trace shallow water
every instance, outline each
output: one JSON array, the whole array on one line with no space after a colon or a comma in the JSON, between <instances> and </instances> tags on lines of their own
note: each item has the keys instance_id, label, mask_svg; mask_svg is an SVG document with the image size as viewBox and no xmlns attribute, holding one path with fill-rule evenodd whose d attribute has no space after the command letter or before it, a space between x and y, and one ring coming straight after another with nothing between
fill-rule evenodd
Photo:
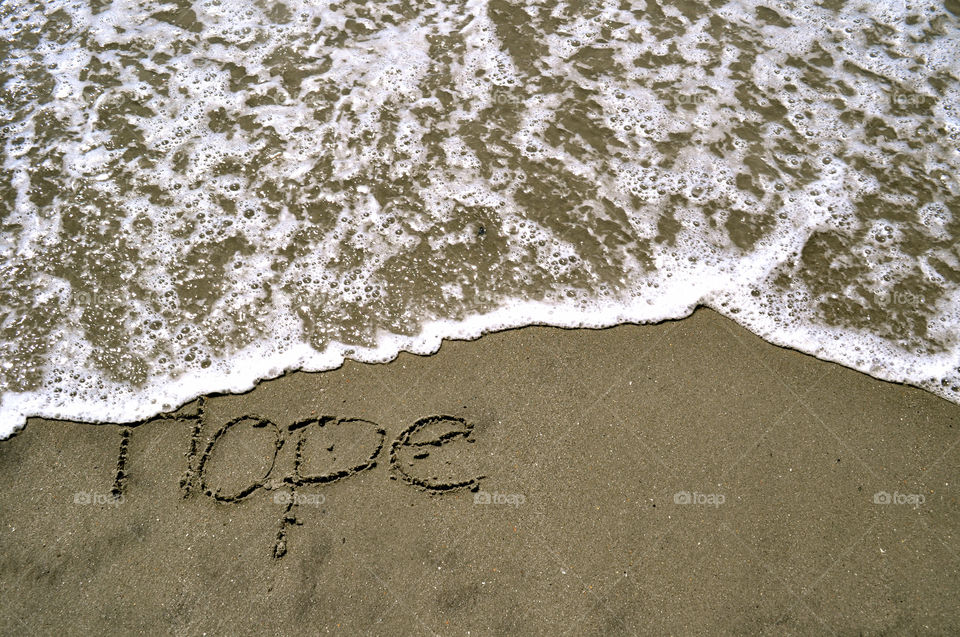
<instances>
[{"instance_id":1,"label":"shallow water","mask_svg":"<svg viewBox=\"0 0 960 637\"><path fill-rule=\"evenodd\" d=\"M348 358L387 361L399 351L433 352L443 339L533 323L591 327L679 318L706 304L769 340L888 379L908 382L960 403L960 95L960 3L777 2L479 1L453 2L11 1L0 4L0 259L0 436L22 424L26 415L122 421L143 418L206 392L239 390L289 369L330 369Z\"/></svg>"}]
</instances>

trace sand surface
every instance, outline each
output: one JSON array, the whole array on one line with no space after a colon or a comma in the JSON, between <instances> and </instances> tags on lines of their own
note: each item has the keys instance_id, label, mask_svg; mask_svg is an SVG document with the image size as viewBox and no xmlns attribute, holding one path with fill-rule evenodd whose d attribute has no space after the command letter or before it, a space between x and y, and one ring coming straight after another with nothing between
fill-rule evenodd
<instances>
[{"instance_id":1,"label":"sand surface","mask_svg":"<svg viewBox=\"0 0 960 637\"><path fill-rule=\"evenodd\" d=\"M488 335L474 342L447 342L434 357L403 355L389 365L348 364L330 373L292 373L243 395L202 398L173 416L131 427L32 420L20 434L0 444L0 467L6 482L0 493L0 630L5 634L340 634L351 635L960 634L960 509L956 482L960 456L960 407L917 389L894 385L769 344L707 309L683 321L592 331L534 327Z\"/></svg>"}]
</instances>

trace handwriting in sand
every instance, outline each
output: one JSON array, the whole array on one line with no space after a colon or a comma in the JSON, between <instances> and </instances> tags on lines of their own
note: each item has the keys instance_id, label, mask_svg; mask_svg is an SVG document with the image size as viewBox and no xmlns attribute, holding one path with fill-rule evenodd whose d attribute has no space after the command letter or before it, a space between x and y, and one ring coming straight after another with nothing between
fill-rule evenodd
<instances>
[{"instance_id":1,"label":"handwriting in sand","mask_svg":"<svg viewBox=\"0 0 960 637\"><path fill-rule=\"evenodd\" d=\"M282 558L288 550L287 532L292 525L301 524L296 513L297 507L305 503L322 503L322 496L301 493L303 489L316 485L329 485L373 469L378 465L387 439L386 429L368 420L322 415L281 426L261 416L245 415L232 419L210 435L204 431L204 404L202 399L196 414L176 416L177 420L192 422L192 430L187 457L187 468L179 482L184 498L198 494L223 503L239 503L260 491L277 491L274 501L285 505L278 527L273 549L274 558ZM476 490L483 476L448 481L416 475L414 461L429 457L430 451L460 439L471 443L474 426L462 418L446 415L431 415L418 420L399 433L390 445L388 455L390 476L424 492L435 494L466 489ZM272 437L271 450L257 460L267 468L262 476L245 484L227 489L217 483L210 471L211 460L229 452L221 452L224 441L250 431L258 431ZM339 427L352 428L355 440L364 439L366 443L348 445L349 465L327 472L312 472L307 468L311 460L316 461L319 433ZM128 447L135 428L151 420L125 426L121 429L116 471L111 493L114 498L123 498L129 469ZM292 458L292 462L277 462L281 456ZM329 453L335 450L331 443L323 448Z\"/></svg>"}]
</instances>

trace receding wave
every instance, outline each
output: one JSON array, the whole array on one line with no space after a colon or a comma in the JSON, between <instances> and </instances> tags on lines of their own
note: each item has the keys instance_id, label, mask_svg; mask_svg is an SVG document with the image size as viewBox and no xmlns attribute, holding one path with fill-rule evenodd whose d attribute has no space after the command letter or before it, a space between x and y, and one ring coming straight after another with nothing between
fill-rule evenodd
<instances>
[{"instance_id":1,"label":"receding wave","mask_svg":"<svg viewBox=\"0 0 960 637\"><path fill-rule=\"evenodd\" d=\"M0 435L8 434L29 415L121 421L145 417L206 392L239 390L289 369L329 369L344 359L388 360L402 349L429 353L444 339L532 323L591 327L679 318L705 303L767 339L889 379L908 382L960 403L960 82L960 5L898 2L608 1L275 1L7 0L0 7Z\"/></svg>"}]
</instances>

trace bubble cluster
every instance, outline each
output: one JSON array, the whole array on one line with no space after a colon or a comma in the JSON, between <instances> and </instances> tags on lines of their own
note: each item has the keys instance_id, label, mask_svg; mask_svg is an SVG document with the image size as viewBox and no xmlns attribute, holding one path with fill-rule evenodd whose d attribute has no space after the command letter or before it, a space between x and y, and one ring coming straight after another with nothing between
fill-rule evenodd
<instances>
[{"instance_id":1,"label":"bubble cluster","mask_svg":"<svg viewBox=\"0 0 960 637\"><path fill-rule=\"evenodd\" d=\"M889 379L908 382L959 401L960 163L957 58L959 18L941 5L795 2L649 3L642 10L624 2L314 2L91 0L13 0L0 6L0 148L0 432L9 432L29 415L121 421L144 417L208 391L238 391L291 368L330 369L347 357L387 361L399 351L431 352L443 338L472 338L490 330L537 323L593 327L679 318L705 303L770 340Z\"/></svg>"}]
</instances>

